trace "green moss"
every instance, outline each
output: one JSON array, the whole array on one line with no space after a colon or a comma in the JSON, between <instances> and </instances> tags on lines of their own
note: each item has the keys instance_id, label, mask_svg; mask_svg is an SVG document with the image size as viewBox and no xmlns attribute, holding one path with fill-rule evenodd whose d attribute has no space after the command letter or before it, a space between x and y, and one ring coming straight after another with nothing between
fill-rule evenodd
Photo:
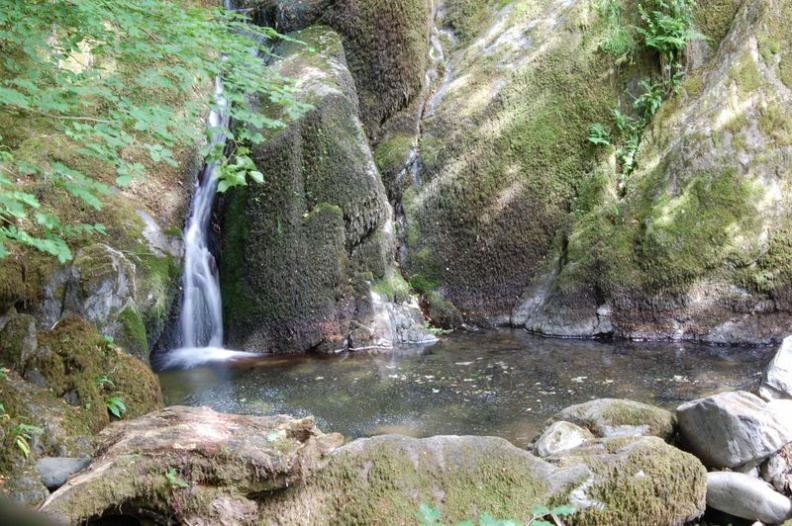
<instances>
[{"instance_id":1,"label":"green moss","mask_svg":"<svg viewBox=\"0 0 792 526\"><path fill-rule=\"evenodd\" d=\"M737 85L738 92L742 98L744 98L761 87L762 83L762 76L752 58L749 54L744 54L737 59L735 65L730 68L729 73L730 77Z\"/></svg>"},{"instance_id":2,"label":"green moss","mask_svg":"<svg viewBox=\"0 0 792 526\"><path fill-rule=\"evenodd\" d=\"M446 13L444 20L445 24L452 28L459 39L459 44L464 45L470 42L482 31L487 27L486 25L491 19L490 12L492 4L498 4L498 2L483 0L449 0L444 5Z\"/></svg>"},{"instance_id":3,"label":"green moss","mask_svg":"<svg viewBox=\"0 0 792 526\"><path fill-rule=\"evenodd\" d=\"M377 0L365 1L336 2L324 15L323 20L344 36L344 47L348 64L356 83L360 104L360 115L367 135L372 142L377 142L381 125L389 118L408 105L421 91L427 66L431 25L431 2L424 0Z\"/></svg>"},{"instance_id":4,"label":"green moss","mask_svg":"<svg viewBox=\"0 0 792 526\"><path fill-rule=\"evenodd\" d=\"M137 310L133 307L127 306L119 314L118 319L122 326L122 338L117 342L130 354L145 360L148 356L149 348L146 330L141 317Z\"/></svg>"},{"instance_id":5,"label":"green moss","mask_svg":"<svg viewBox=\"0 0 792 526\"><path fill-rule=\"evenodd\" d=\"M592 484L584 491L588 498L596 502L601 502L603 506L591 506L565 519L565 523L574 526L602 524L674 524L697 517L704 509L706 489L706 469L696 458L666 444L661 439L626 437L605 442L605 451L600 455L585 451L580 451L581 457L577 459L571 456L565 458L561 465L586 464L593 473Z\"/></svg>"},{"instance_id":6,"label":"green moss","mask_svg":"<svg viewBox=\"0 0 792 526\"><path fill-rule=\"evenodd\" d=\"M695 5L694 24L705 35L711 39L711 43L715 49L727 33L731 27L738 9L741 5L740 0L696 0Z\"/></svg>"},{"instance_id":7,"label":"green moss","mask_svg":"<svg viewBox=\"0 0 792 526\"><path fill-rule=\"evenodd\" d=\"M389 301L400 303L408 300L410 292L410 285L404 279L400 272L396 269L392 267L383 278L375 282L371 286L371 290L387 297Z\"/></svg>"},{"instance_id":8,"label":"green moss","mask_svg":"<svg viewBox=\"0 0 792 526\"><path fill-rule=\"evenodd\" d=\"M759 109L759 116L758 125L761 132L767 137L772 138L775 147L784 147L792 145L792 122L788 111L786 111L774 101L768 100L766 105Z\"/></svg>"},{"instance_id":9,"label":"green moss","mask_svg":"<svg viewBox=\"0 0 792 526\"><path fill-rule=\"evenodd\" d=\"M546 504L548 497L547 469L541 461L498 439L481 439L443 446L437 438L425 445L414 439L390 435L352 444L332 454L327 465L308 481L274 496L271 504L273 514L290 518L293 524L346 524L353 525L376 524L391 525L412 523L421 503L441 508L443 521L452 524L486 513L496 517L509 517L524 522L529 520L532 506Z\"/></svg>"},{"instance_id":10,"label":"green moss","mask_svg":"<svg viewBox=\"0 0 792 526\"><path fill-rule=\"evenodd\" d=\"M413 147L413 137L402 134L399 134L388 138L380 143L375 151L375 159L378 167L382 173L396 174L403 168Z\"/></svg>"}]
</instances>

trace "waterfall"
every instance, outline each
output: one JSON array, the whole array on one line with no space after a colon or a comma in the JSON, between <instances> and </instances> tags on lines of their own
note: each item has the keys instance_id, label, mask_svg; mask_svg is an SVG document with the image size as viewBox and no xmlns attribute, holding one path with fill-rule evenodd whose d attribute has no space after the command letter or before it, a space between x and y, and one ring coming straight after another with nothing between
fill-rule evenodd
<instances>
[{"instance_id":1,"label":"waterfall","mask_svg":"<svg viewBox=\"0 0 792 526\"><path fill-rule=\"evenodd\" d=\"M211 211L217 185L215 174L219 164L216 160L206 164L198 179L198 186L191 201L189 215L184 234L185 250L185 265L183 277L183 297L180 324L182 345L186 347L222 347L223 339L222 307L217 265L214 257L210 251L208 240ZM211 148L221 149L226 139L223 130L227 129L229 122L228 100L224 97L222 83L219 77L215 79L214 99L215 107L208 116L207 123Z\"/></svg>"}]
</instances>

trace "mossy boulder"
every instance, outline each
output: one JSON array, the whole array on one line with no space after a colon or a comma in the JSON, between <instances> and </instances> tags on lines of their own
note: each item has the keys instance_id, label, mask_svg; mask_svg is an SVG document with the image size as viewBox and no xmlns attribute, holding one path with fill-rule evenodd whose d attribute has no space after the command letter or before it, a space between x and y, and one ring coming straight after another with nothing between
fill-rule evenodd
<instances>
[{"instance_id":1,"label":"mossy boulder","mask_svg":"<svg viewBox=\"0 0 792 526\"><path fill-rule=\"evenodd\" d=\"M330 350L348 348L350 332L359 325L369 326L375 315L370 285L394 271L394 241L392 233L392 213L360 120L354 81L347 68L340 36L326 27L319 26L291 35L307 44L308 48L291 44L278 51L284 58L272 66L281 74L297 78L297 99L314 107L284 130L268 133L268 140L253 150L253 158L268 177L263 185L230 192L224 204L221 279L226 323L230 346L254 351L301 352L311 349ZM266 113L273 110L263 103L259 110Z\"/></svg>"},{"instance_id":2,"label":"mossy boulder","mask_svg":"<svg viewBox=\"0 0 792 526\"><path fill-rule=\"evenodd\" d=\"M705 509L707 478L706 469L695 457L669 445L658 437L611 437L588 442L582 446L547 459L562 468L585 465L593 474L588 481L569 493L569 503L578 508L578 512L563 521L571 526L630 524L662 526L680 526L702 515Z\"/></svg>"},{"instance_id":3,"label":"mossy boulder","mask_svg":"<svg viewBox=\"0 0 792 526\"><path fill-rule=\"evenodd\" d=\"M259 517L258 501L309 478L321 464L326 453L341 443L342 437L336 434L325 435L314 426L311 418L295 419L286 416L262 417L221 414L206 408L171 407L128 422L118 422L102 431L96 460L89 470L75 476L49 498L42 507L43 512L59 520L73 524L104 516L108 520L121 520L120 515L141 519L147 517L178 517L181 522L193 524L227 524L254 523Z\"/></svg>"},{"instance_id":4,"label":"mossy boulder","mask_svg":"<svg viewBox=\"0 0 792 526\"><path fill-rule=\"evenodd\" d=\"M650 405L630 400L614 399L598 399L570 406L555 414L548 420L547 425L561 421L568 422L587 429L598 437L637 435L648 436L655 436L667 441L672 440L677 430L676 418L672 412Z\"/></svg>"},{"instance_id":5,"label":"mossy boulder","mask_svg":"<svg viewBox=\"0 0 792 526\"><path fill-rule=\"evenodd\" d=\"M53 330L37 331L27 347L5 347L0 364L10 370L0 378L0 438L3 444L0 460L0 489L19 501L33 502L42 500L36 488L41 485L30 483L36 458L49 457L83 457L92 453L92 434L109 424L108 400L115 398L126 406L125 418L132 418L162 407L162 396L157 378L147 365L113 346L87 322L74 316L67 316L59 321ZM16 325L25 328L22 333L28 336L32 321L28 315L18 315L5 325L3 336ZM20 446L19 436L25 439ZM27 455L25 445L30 449Z\"/></svg>"},{"instance_id":6,"label":"mossy boulder","mask_svg":"<svg viewBox=\"0 0 792 526\"><path fill-rule=\"evenodd\" d=\"M580 187L581 202L594 203L578 207L571 230L564 237L552 283L538 308L522 320L528 329L550 335L589 336L606 333L625 338L694 340L703 342L765 344L779 342L787 332L792 313L792 274L788 271L792 241L792 216L785 204L790 198L792 127L792 93L783 79L792 32L780 22L792 15L792 3L744 2L738 9L729 2L717 4L724 15L707 32L727 35L714 43L715 53L683 82L681 92L663 104L644 136L637 155L638 167L623 184L621 198L616 190L618 177L604 163L593 170L590 180ZM709 16L704 6L700 19Z\"/></svg>"}]
</instances>

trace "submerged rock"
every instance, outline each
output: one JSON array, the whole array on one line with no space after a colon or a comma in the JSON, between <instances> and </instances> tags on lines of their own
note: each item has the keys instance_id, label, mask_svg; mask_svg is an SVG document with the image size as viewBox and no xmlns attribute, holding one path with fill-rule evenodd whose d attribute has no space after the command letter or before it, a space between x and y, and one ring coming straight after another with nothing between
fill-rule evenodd
<instances>
[{"instance_id":1,"label":"submerged rock","mask_svg":"<svg viewBox=\"0 0 792 526\"><path fill-rule=\"evenodd\" d=\"M755 465L776 452L783 446L792 441L792 401L779 400L768 403L748 392L738 391L722 393L685 403L677 408L676 413L680 429L682 443L706 465L715 468L726 467L733 468L749 464Z\"/></svg>"},{"instance_id":2,"label":"submerged rock","mask_svg":"<svg viewBox=\"0 0 792 526\"><path fill-rule=\"evenodd\" d=\"M742 518L753 520L758 520L766 524L778 524L789 518L792 513L792 500L778 493L767 483L759 479L741 473L729 472L712 472L707 474L707 489L706 498L708 507Z\"/></svg>"},{"instance_id":3,"label":"submerged rock","mask_svg":"<svg viewBox=\"0 0 792 526\"><path fill-rule=\"evenodd\" d=\"M605 398L583 403L567 407L550 418L547 422L567 421L587 429L599 437L626 436L640 435L656 436L668 441L673 437L676 429L676 420L672 412L633 400L611 399Z\"/></svg>"}]
</instances>

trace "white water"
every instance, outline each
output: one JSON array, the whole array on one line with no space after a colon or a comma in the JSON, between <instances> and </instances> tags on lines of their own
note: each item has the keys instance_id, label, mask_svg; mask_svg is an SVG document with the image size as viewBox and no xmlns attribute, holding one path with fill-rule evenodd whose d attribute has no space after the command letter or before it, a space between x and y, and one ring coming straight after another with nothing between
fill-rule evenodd
<instances>
[{"instance_id":1,"label":"white water","mask_svg":"<svg viewBox=\"0 0 792 526\"><path fill-rule=\"evenodd\" d=\"M185 266L183 278L183 297L180 321L182 346L187 348L206 347L222 347L223 337L222 307L217 264L208 247L208 236L211 211L217 185L215 174L218 162L211 162L205 166L198 180L198 186L193 196L190 207L190 213L184 235L185 249ZM216 108L212 110L207 119L211 147L219 147L226 142L226 135L221 131L227 129L229 122L228 100L224 97L222 82L216 78L214 95Z\"/></svg>"},{"instance_id":2,"label":"white water","mask_svg":"<svg viewBox=\"0 0 792 526\"><path fill-rule=\"evenodd\" d=\"M186 347L172 350L159 358L157 364L157 368L161 370L174 369L187 369L224 362L231 362L238 359L245 358L261 358L261 354L239 351L234 351L216 347L200 347L196 348Z\"/></svg>"}]
</instances>

